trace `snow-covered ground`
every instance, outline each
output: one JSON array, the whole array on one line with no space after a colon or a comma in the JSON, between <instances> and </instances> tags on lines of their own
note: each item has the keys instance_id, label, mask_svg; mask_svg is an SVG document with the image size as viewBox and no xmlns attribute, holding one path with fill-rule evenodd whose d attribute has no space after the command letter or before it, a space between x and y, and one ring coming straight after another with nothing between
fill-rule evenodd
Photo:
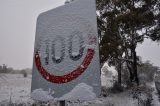
<instances>
[{"instance_id":1,"label":"snow-covered ground","mask_svg":"<svg viewBox=\"0 0 160 106\"><path fill-rule=\"evenodd\" d=\"M151 87L152 87L154 91L152 93L153 100L152 103L154 106L160 106L160 103L157 90L156 91L155 83L153 82L147 85Z\"/></svg>"},{"instance_id":2,"label":"snow-covered ground","mask_svg":"<svg viewBox=\"0 0 160 106\"><path fill-rule=\"evenodd\" d=\"M37 102L32 100L30 97L31 79L31 75L27 76L29 77L24 78L22 74L0 74L0 106L4 104L11 103L22 104L20 103L27 104L27 106L28 106L34 103L38 103ZM67 106L138 106L138 101L137 99L133 99L131 95L130 96L130 91L126 91L121 93L115 94L109 94L106 98L104 97L98 98L95 100L83 102L76 101L72 102L66 102ZM160 106L160 104L158 100L157 92L155 90L152 95L153 97L153 101L152 101L153 106ZM57 102L53 102L55 101L53 100L49 103L53 106L57 106Z\"/></svg>"},{"instance_id":3,"label":"snow-covered ground","mask_svg":"<svg viewBox=\"0 0 160 106\"><path fill-rule=\"evenodd\" d=\"M29 77L24 78L22 74L0 74L0 104L2 104L8 102L17 103L21 103L25 102L26 103L30 101L29 98L30 100L30 96L31 80L31 75L27 76Z\"/></svg>"}]
</instances>

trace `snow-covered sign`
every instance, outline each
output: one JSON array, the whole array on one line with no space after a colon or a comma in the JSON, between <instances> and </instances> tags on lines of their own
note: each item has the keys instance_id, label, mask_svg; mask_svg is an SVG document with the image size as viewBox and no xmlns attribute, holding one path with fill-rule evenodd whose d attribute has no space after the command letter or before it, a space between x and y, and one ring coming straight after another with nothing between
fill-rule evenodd
<instances>
[{"instance_id":1,"label":"snow-covered sign","mask_svg":"<svg viewBox=\"0 0 160 106\"><path fill-rule=\"evenodd\" d=\"M39 90L52 92L51 96L55 98L60 98L67 99L65 95L74 90L75 92L75 87L77 88L78 85L86 85L92 88L87 88L89 89L93 88L92 92L90 91L94 98L100 94L100 73L99 52L98 41L97 28L96 17L95 0L77 0L65 5L49 11L43 13L38 17L36 34L35 43L34 60L33 64L32 87L32 92L39 91ZM83 100L82 96L74 98L76 99ZM87 99L94 99L91 97ZM71 93L75 96L76 94ZM36 99L35 96L32 97ZM90 96L85 96L88 97Z\"/></svg>"}]
</instances>

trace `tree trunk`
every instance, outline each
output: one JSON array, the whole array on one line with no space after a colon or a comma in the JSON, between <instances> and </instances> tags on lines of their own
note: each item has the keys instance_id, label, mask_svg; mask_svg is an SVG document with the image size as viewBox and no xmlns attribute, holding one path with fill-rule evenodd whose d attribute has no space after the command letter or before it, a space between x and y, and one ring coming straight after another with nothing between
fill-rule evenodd
<instances>
[{"instance_id":1,"label":"tree trunk","mask_svg":"<svg viewBox=\"0 0 160 106\"><path fill-rule=\"evenodd\" d=\"M138 86L139 84L139 80L137 70L137 55L135 49L136 51L136 48L137 44L135 40L135 35L136 33L133 27L132 29L132 33L131 31L132 35L131 34L132 39L131 44L132 44L131 49L131 53L133 61L133 65L132 63L133 69L134 79Z\"/></svg>"},{"instance_id":2,"label":"tree trunk","mask_svg":"<svg viewBox=\"0 0 160 106\"><path fill-rule=\"evenodd\" d=\"M133 72L133 67L132 69L133 65L132 64L134 63L127 61L126 62L127 68L129 72L130 76L130 82L133 82L134 77ZM125 51L126 57L126 59L131 59L128 57L130 57L128 52L127 47Z\"/></svg>"},{"instance_id":3,"label":"tree trunk","mask_svg":"<svg viewBox=\"0 0 160 106\"><path fill-rule=\"evenodd\" d=\"M133 54L133 67L134 73L135 81L137 84L138 85L139 85L139 81L137 69L137 57L135 49L134 48L132 52Z\"/></svg>"},{"instance_id":4,"label":"tree trunk","mask_svg":"<svg viewBox=\"0 0 160 106\"><path fill-rule=\"evenodd\" d=\"M121 65L121 61L118 61L118 65L117 69L118 73L118 83L121 87L121 67L122 69Z\"/></svg>"},{"instance_id":5,"label":"tree trunk","mask_svg":"<svg viewBox=\"0 0 160 106\"><path fill-rule=\"evenodd\" d=\"M133 63L126 63L127 65L128 71L129 69L130 76L130 80L132 83L134 78L132 66L131 64Z\"/></svg>"}]
</instances>

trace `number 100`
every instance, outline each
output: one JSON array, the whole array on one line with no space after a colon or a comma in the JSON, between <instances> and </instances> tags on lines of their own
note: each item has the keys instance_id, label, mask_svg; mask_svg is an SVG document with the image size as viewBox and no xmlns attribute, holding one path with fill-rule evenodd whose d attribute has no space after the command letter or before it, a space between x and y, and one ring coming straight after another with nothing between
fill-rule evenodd
<instances>
[{"instance_id":1,"label":"number 100","mask_svg":"<svg viewBox=\"0 0 160 106\"><path fill-rule=\"evenodd\" d=\"M74 61L78 61L81 57L82 58L84 51L84 40L81 32L73 32L69 37L68 43L67 43L66 43L65 39L64 39L61 37L55 37L57 38L52 41L51 40L51 45L50 47L49 42L46 42L45 45L46 46L45 51L45 65L48 65L49 63L50 57L52 61L52 62L56 64L62 63L61 62L64 60L66 53L65 54L66 49L65 51L65 46L68 44L68 50L69 58ZM77 53L73 53L73 40L74 40L76 39L74 38L79 38L75 40L79 40L78 41L79 45L79 49ZM61 44L60 51L60 56L58 57L56 56L56 52L55 47L57 43L57 42ZM50 52L51 49L51 53ZM51 56L49 55L51 54Z\"/></svg>"}]
</instances>

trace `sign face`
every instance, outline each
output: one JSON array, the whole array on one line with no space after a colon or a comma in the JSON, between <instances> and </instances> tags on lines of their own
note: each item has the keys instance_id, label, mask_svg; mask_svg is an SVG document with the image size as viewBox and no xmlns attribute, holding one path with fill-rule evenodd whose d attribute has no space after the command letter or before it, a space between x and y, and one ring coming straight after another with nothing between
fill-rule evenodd
<instances>
[{"instance_id":1,"label":"sign face","mask_svg":"<svg viewBox=\"0 0 160 106\"><path fill-rule=\"evenodd\" d=\"M100 93L101 86L100 85L100 71L99 54L99 50L97 30L95 2L94 0L76 0L74 2L40 14L37 21L37 26L35 42L35 47L34 56L32 80L32 92L37 89L42 89L45 91L51 90L54 91L53 97L59 98L71 91L77 84L84 83L92 87L93 87L93 92L98 96ZM77 98L80 100L82 98Z\"/></svg>"}]
</instances>

